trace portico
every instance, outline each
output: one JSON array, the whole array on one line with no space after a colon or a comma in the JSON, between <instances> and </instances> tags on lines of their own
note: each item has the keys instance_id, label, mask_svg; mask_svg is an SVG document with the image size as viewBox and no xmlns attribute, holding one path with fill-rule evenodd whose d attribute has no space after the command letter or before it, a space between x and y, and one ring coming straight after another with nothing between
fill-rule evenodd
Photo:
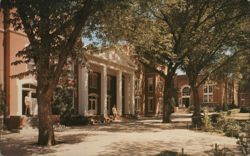
<instances>
[{"instance_id":1,"label":"portico","mask_svg":"<svg viewBox=\"0 0 250 156\"><path fill-rule=\"evenodd\" d=\"M112 114L112 107L116 107L119 115L130 114L135 114L134 97L134 77L136 66L129 60L127 56L113 50L97 54L88 54L86 55L88 62L89 67L79 67L78 84L78 94L79 114L86 116L103 115L108 115Z\"/></svg>"}]
</instances>

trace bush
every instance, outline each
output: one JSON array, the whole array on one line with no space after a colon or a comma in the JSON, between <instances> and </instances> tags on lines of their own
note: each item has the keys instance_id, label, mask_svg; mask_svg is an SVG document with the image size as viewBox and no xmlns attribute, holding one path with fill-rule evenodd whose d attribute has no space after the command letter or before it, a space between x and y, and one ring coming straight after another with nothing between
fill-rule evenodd
<instances>
[{"instance_id":1,"label":"bush","mask_svg":"<svg viewBox=\"0 0 250 156\"><path fill-rule=\"evenodd\" d=\"M60 123L66 125L78 125L85 124L85 120L84 117L80 116L76 116L77 114L76 110L74 109L73 102L73 89L70 88L65 86L59 86L61 87L57 87L55 92L53 102L52 109L52 113L58 115L60 115Z\"/></svg>"},{"instance_id":2,"label":"bush","mask_svg":"<svg viewBox=\"0 0 250 156\"><path fill-rule=\"evenodd\" d=\"M58 115L62 115L66 113L72 112L73 108L74 110L73 103L73 90L68 88L68 87L61 86L56 88L53 100L52 109L52 113Z\"/></svg>"},{"instance_id":3,"label":"bush","mask_svg":"<svg viewBox=\"0 0 250 156\"><path fill-rule=\"evenodd\" d=\"M240 109L240 113L250 113L250 107L241 107Z\"/></svg>"},{"instance_id":4,"label":"bush","mask_svg":"<svg viewBox=\"0 0 250 156\"><path fill-rule=\"evenodd\" d=\"M229 119L225 125L224 130L226 136L234 137L238 138L239 136L240 131L241 133L241 127L240 127L238 122L232 119Z\"/></svg>"},{"instance_id":5,"label":"bush","mask_svg":"<svg viewBox=\"0 0 250 156\"><path fill-rule=\"evenodd\" d=\"M194 105L190 105L189 108L188 106L189 112L193 112L194 110Z\"/></svg>"},{"instance_id":6,"label":"bush","mask_svg":"<svg viewBox=\"0 0 250 156\"><path fill-rule=\"evenodd\" d=\"M89 123L88 118L81 115L67 115L69 116L65 116L61 117L61 124L68 126L78 126L87 125Z\"/></svg>"},{"instance_id":7,"label":"bush","mask_svg":"<svg viewBox=\"0 0 250 156\"><path fill-rule=\"evenodd\" d=\"M232 119L227 118L227 116L226 115L221 113L219 116L218 120L216 124L216 129L217 129L224 132L226 136L235 137L239 137L239 133L241 132L241 128L238 122Z\"/></svg>"},{"instance_id":8,"label":"bush","mask_svg":"<svg viewBox=\"0 0 250 156\"><path fill-rule=\"evenodd\" d=\"M218 121L220 114L216 113L218 114L212 114L210 118L211 118L211 120L212 124L216 124Z\"/></svg>"},{"instance_id":9,"label":"bush","mask_svg":"<svg viewBox=\"0 0 250 156\"><path fill-rule=\"evenodd\" d=\"M244 127L243 132L244 130L245 134L241 135L239 138L238 142L237 142L240 146L241 147L242 155L249 155L250 153L250 121L248 121L243 124L245 124Z\"/></svg>"}]
</instances>

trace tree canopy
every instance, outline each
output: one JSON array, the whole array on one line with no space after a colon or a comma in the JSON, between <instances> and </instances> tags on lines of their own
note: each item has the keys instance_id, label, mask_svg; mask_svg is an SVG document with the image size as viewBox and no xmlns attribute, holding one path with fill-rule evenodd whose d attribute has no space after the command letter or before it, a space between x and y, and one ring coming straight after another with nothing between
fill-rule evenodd
<instances>
[{"instance_id":1,"label":"tree canopy","mask_svg":"<svg viewBox=\"0 0 250 156\"><path fill-rule=\"evenodd\" d=\"M69 59L73 60L87 49L82 49L82 37L89 37L93 34L94 30L101 30L102 23L106 20L99 20L106 17L105 14L106 11L118 8L122 10L126 7L127 2L122 0L60 0L53 0L49 1L45 0L2 0L2 6L6 14L10 14L9 20L4 21L11 23L15 30L20 30L25 32L30 44L15 55L21 58L13 64L27 63L31 61L35 62L35 68L24 73L20 73L18 76L27 75L31 73L36 74L37 82L39 129L38 143L41 145L51 145L55 144L52 120L51 115L51 103L55 89L59 81L63 69ZM110 15L109 18L113 18Z\"/></svg>"}]
</instances>

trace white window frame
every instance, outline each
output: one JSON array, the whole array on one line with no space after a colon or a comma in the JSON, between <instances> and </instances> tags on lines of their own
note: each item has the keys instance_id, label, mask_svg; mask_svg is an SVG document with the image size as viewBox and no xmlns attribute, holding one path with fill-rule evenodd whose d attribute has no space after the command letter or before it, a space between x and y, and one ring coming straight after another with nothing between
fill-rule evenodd
<instances>
[{"instance_id":1,"label":"white window frame","mask_svg":"<svg viewBox=\"0 0 250 156\"><path fill-rule=\"evenodd\" d=\"M148 97L148 99L147 104L148 102L147 107L148 112L153 112L153 101L154 103L153 98L154 97ZM152 104L152 109L150 109L150 105ZM152 103L149 102L151 102L152 100Z\"/></svg>"},{"instance_id":2,"label":"white window frame","mask_svg":"<svg viewBox=\"0 0 250 156\"><path fill-rule=\"evenodd\" d=\"M215 101L213 101L213 97L214 85L213 84L205 84L203 87L203 103L210 103ZM210 100L209 96L210 97L211 95L212 99L211 97L212 100ZM211 86L211 90L210 92L210 88Z\"/></svg>"},{"instance_id":3,"label":"white window frame","mask_svg":"<svg viewBox=\"0 0 250 156\"><path fill-rule=\"evenodd\" d=\"M148 92L152 93L153 91L153 83L154 85L153 81L153 77L149 77L147 80L148 84L147 82L147 88ZM150 86L152 85L152 90L150 90Z\"/></svg>"}]
</instances>

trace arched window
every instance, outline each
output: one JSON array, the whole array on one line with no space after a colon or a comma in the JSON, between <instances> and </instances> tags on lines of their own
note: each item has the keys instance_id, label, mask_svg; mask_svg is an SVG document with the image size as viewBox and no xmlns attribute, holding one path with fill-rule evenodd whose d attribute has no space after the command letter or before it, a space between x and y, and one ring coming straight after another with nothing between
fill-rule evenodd
<instances>
[{"instance_id":1,"label":"arched window","mask_svg":"<svg viewBox=\"0 0 250 156\"><path fill-rule=\"evenodd\" d=\"M182 90L182 96L190 96L190 87L184 87Z\"/></svg>"}]
</instances>

